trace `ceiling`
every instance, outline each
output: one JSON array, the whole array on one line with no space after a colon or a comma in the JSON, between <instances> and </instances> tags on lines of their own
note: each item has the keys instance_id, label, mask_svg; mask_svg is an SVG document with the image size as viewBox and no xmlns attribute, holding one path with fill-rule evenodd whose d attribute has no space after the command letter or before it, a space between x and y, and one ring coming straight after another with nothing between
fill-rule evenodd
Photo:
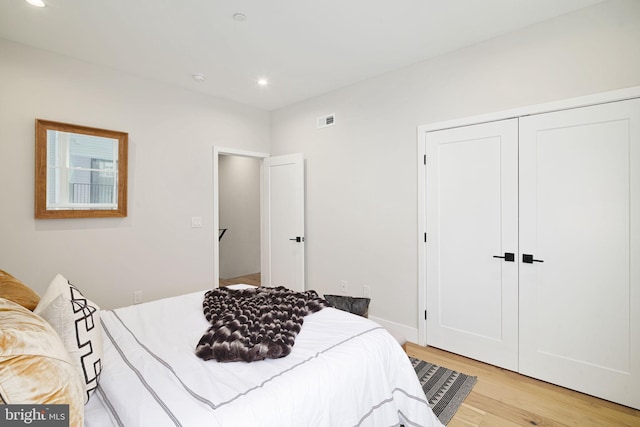
<instances>
[{"instance_id":1,"label":"ceiling","mask_svg":"<svg viewBox=\"0 0 640 427\"><path fill-rule=\"evenodd\" d=\"M21 0L0 0L0 37L151 79L228 99L267 110L273 110L509 32L569 12L598 3L603 0L225 0L46 0L47 8L36 8ZM196 82L192 77L194 73L206 75L205 82ZM268 78L269 84L263 87L256 84L259 77ZM238 12L247 18L240 22L232 17Z\"/></svg>"}]
</instances>

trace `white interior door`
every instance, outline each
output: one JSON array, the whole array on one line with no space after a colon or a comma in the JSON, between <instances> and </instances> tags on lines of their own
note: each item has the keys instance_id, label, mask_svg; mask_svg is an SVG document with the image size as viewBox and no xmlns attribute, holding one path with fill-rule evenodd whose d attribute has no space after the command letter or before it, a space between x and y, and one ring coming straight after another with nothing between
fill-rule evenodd
<instances>
[{"instance_id":1,"label":"white interior door","mask_svg":"<svg viewBox=\"0 0 640 427\"><path fill-rule=\"evenodd\" d=\"M291 289L301 291L305 289L305 280L304 203L304 163L302 154L297 153L289 155L270 157L263 160L262 219L261 281L263 285L272 286L284 286Z\"/></svg>"},{"instance_id":2,"label":"white interior door","mask_svg":"<svg viewBox=\"0 0 640 427\"><path fill-rule=\"evenodd\" d=\"M640 99L520 118L520 251L541 262L520 263L520 372L538 378L634 407L640 407Z\"/></svg>"},{"instance_id":3,"label":"white interior door","mask_svg":"<svg viewBox=\"0 0 640 427\"><path fill-rule=\"evenodd\" d=\"M518 368L518 264L517 260L518 216L518 172L517 168L518 148L518 128L517 119L501 121L431 132L426 136L426 222L427 344L513 370ZM515 257L509 261L504 258L507 252Z\"/></svg>"}]
</instances>

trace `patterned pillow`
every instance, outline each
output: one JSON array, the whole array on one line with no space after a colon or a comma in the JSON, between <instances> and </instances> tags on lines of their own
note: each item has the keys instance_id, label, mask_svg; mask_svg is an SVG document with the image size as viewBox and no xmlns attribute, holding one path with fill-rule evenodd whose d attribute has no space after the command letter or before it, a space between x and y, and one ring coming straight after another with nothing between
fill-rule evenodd
<instances>
[{"instance_id":1,"label":"patterned pillow","mask_svg":"<svg viewBox=\"0 0 640 427\"><path fill-rule=\"evenodd\" d=\"M8 273L0 269L0 298L4 298L21 305L30 310L34 310L40 299L39 295L30 288Z\"/></svg>"},{"instance_id":2,"label":"patterned pillow","mask_svg":"<svg viewBox=\"0 0 640 427\"><path fill-rule=\"evenodd\" d=\"M86 395L86 402L97 387L102 367L102 340L99 321L99 307L81 294L79 290L65 279L62 275L58 274L51 283L34 312L48 321L60 336L80 376L85 387Z\"/></svg>"},{"instance_id":3,"label":"patterned pillow","mask_svg":"<svg viewBox=\"0 0 640 427\"><path fill-rule=\"evenodd\" d=\"M82 427L84 415L84 388L65 348L58 335L46 321L25 308L4 298L0 298L0 401L9 404L69 404L70 427Z\"/></svg>"}]
</instances>

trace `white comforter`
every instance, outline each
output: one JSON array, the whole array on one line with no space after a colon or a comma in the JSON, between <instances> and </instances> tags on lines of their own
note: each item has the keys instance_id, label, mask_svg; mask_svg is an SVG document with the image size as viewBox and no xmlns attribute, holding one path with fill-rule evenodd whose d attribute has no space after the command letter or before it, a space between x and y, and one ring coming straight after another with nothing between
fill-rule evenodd
<instances>
[{"instance_id":1,"label":"white comforter","mask_svg":"<svg viewBox=\"0 0 640 427\"><path fill-rule=\"evenodd\" d=\"M427 404L419 383L407 357L392 337L376 323L332 308L327 308L306 317L291 354L285 358L248 363L243 362L223 363L202 360L194 355L195 345L209 326L202 313L203 292L102 312L104 349L103 368L99 387L86 406L85 423L87 427L120 425L129 426L224 426L232 427L391 426L402 424L409 426L442 426Z\"/></svg>"}]
</instances>

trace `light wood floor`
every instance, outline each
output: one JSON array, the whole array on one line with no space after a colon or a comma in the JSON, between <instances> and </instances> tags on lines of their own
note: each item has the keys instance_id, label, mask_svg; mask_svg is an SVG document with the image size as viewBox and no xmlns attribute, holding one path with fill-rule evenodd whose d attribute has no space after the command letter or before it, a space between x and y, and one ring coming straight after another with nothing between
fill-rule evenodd
<instances>
[{"instance_id":1,"label":"light wood floor","mask_svg":"<svg viewBox=\"0 0 640 427\"><path fill-rule=\"evenodd\" d=\"M544 426L607 427L619 426L640 427L640 411L596 398L534 379L500 368L430 347L422 347L412 343L407 343L406 350L409 355L447 368L478 377L477 383L458 411L449 423L447 427L465 427L476 426L489 427Z\"/></svg>"},{"instance_id":2,"label":"light wood floor","mask_svg":"<svg viewBox=\"0 0 640 427\"><path fill-rule=\"evenodd\" d=\"M252 274L228 279L219 279L219 286L222 287L233 284L247 284L256 286L260 286L261 282L261 274L259 273Z\"/></svg>"}]
</instances>

